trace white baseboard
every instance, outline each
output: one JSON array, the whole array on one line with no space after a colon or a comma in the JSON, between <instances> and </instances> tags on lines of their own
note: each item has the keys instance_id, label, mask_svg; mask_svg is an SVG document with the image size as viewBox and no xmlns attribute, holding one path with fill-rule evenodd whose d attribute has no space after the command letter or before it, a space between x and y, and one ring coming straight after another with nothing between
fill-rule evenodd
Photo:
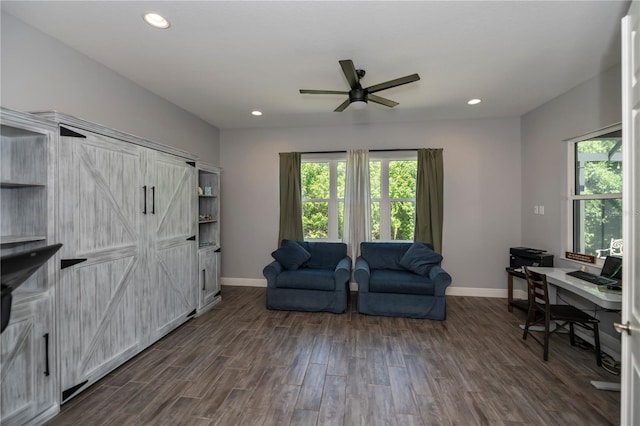
<instances>
[{"instance_id":1,"label":"white baseboard","mask_svg":"<svg viewBox=\"0 0 640 426\"><path fill-rule=\"evenodd\" d=\"M490 298L507 298L507 289L483 288L475 288L451 286L447 288L446 295L451 296L489 297ZM221 277L221 284L225 286L259 287L267 287L267 283L266 279L239 278ZM513 295L515 299L523 299L527 297L526 292L522 290L514 290ZM350 282L350 291L357 291L358 287L357 282Z\"/></svg>"},{"instance_id":2,"label":"white baseboard","mask_svg":"<svg viewBox=\"0 0 640 426\"><path fill-rule=\"evenodd\" d=\"M252 287L267 287L267 283L266 279L237 278L221 277L221 285L226 286L231 286Z\"/></svg>"},{"instance_id":3,"label":"white baseboard","mask_svg":"<svg viewBox=\"0 0 640 426\"><path fill-rule=\"evenodd\" d=\"M475 288L463 287L449 286L446 291L446 296L463 296L476 297L499 298L507 298L508 294L507 289L485 288ZM527 295L526 291L514 289L513 294L514 299L526 299Z\"/></svg>"}]
</instances>

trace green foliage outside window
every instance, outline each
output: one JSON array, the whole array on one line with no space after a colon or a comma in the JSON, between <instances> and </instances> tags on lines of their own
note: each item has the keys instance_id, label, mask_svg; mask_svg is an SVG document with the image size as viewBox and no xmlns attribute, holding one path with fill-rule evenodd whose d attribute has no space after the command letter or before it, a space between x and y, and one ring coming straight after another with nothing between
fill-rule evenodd
<instances>
[{"instance_id":1,"label":"green foliage outside window","mask_svg":"<svg viewBox=\"0 0 640 426\"><path fill-rule=\"evenodd\" d=\"M576 195L621 194L622 190L622 171L621 148L620 139L599 139L580 142L576 144ZM586 199L574 200L574 212L575 216L574 225L577 229L574 233L576 240L574 249L594 255L598 249L608 248L611 238L618 239L622 236L622 201L621 196L614 198Z\"/></svg>"},{"instance_id":2,"label":"green foliage outside window","mask_svg":"<svg viewBox=\"0 0 640 426\"><path fill-rule=\"evenodd\" d=\"M399 199L411 199L415 200L416 189L417 161L390 161L389 166L389 196L390 200ZM390 205L391 215L390 213L391 240L412 240L414 231L415 219L415 201L391 201Z\"/></svg>"},{"instance_id":3,"label":"green foliage outside window","mask_svg":"<svg viewBox=\"0 0 640 426\"><path fill-rule=\"evenodd\" d=\"M371 207L372 240L382 240L385 236L381 231L381 199L386 198L389 202L389 240L412 240L415 226L415 197L417 170L417 160L390 160L388 164L388 194L382 194L382 161L370 161L370 181L372 202Z\"/></svg>"},{"instance_id":4,"label":"green foliage outside window","mask_svg":"<svg viewBox=\"0 0 640 426\"><path fill-rule=\"evenodd\" d=\"M305 239L330 239L329 221L332 209L330 208L331 192L330 184L331 180L331 168L328 161L322 162L303 162L301 166L302 203L302 210L303 234ZM344 161L338 161L336 165L336 193L337 205L334 209L338 228L337 238L342 239L344 198L345 184L345 173L346 165Z\"/></svg>"},{"instance_id":5,"label":"green foliage outside window","mask_svg":"<svg viewBox=\"0 0 640 426\"><path fill-rule=\"evenodd\" d=\"M395 240L412 240L415 226L415 197L417 166L417 160L388 160L388 180L385 184L388 194L382 194L382 160L370 160L371 211L372 239L377 240L384 238ZM301 166L303 229L305 239L342 239L343 235L346 161L320 161L318 162L303 162ZM385 211L388 216L389 232L381 232L381 199L385 200ZM331 193L332 172L335 176L335 194ZM331 231L331 228L337 225L337 230Z\"/></svg>"}]
</instances>

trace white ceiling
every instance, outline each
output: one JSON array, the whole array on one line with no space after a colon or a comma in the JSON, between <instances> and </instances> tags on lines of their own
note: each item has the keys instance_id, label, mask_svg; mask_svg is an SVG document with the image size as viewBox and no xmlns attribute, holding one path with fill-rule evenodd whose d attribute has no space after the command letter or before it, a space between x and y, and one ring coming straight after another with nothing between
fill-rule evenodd
<instances>
[{"instance_id":1,"label":"white ceiling","mask_svg":"<svg viewBox=\"0 0 640 426\"><path fill-rule=\"evenodd\" d=\"M2 1L2 9L221 129L273 126L331 125L439 119L503 117L520 116L619 62L620 20L628 8L628 2L608 1L420 1L340 1L254 1ZM371 103L363 110L348 108L342 113L332 112L346 97L339 95L300 95L298 89L349 90L338 62L348 58L367 72L362 81L364 87L417 72L422 80L376 93L400 103L395 109ZM172 22L169 30L153 29L144 23L141 16L148 11L160 13ZM484 102L472 107L465 102L475 96ZM252 109L261 109L265 114L258 118L249 115Z\"/></svg>"}]
</instances>

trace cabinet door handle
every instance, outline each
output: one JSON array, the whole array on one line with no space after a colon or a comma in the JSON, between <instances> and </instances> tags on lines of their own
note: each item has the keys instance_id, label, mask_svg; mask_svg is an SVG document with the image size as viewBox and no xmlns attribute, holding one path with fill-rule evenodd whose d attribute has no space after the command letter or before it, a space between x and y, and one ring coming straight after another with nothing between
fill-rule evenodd
<instances>
[{"instance_id":1,"label":"cabinet door handle","mask_svg":"<svg viewBox=\"0 0 640 426\"><path fill-rule=\"evenodd\" d=\"M50 375L49 358L49 333L45 333L43 337L45 340L45 369L44 373L45 377Z\"/></svg>"},{"instance_id":2,"label":"cabinet door handle","mask_svg":"<svg viewBox=\"0 0 640 426\"><path fill-rule=\"evenodd\" d=\"M203 291L206 290L206 271L204 268L202 271L202 276L203 278L202 283L203 281L202 289Z\"/></svg>"},{"instance_id":3,"label":"cabinet door handle","mask_svg":"<svg viewBox=\"0 0 640 426\"><path fill-rule=\"evenodd\" d=\"M143 211L142 213L146 215L147 213L147 186L145 185L141 188L143 189L144 197L143 203L144 205Z\"/></svg>"},{"instance_id":4,"label":"cabinet door handle","mask_svg":"<svg viewBox=\"0 0 640 426\"><path fill-rule=\"evenodd\" d=\"M155 186L152 186L151 191L152 189L152 209L151 214L155 214Z\"/></svg>"}]
</instances>

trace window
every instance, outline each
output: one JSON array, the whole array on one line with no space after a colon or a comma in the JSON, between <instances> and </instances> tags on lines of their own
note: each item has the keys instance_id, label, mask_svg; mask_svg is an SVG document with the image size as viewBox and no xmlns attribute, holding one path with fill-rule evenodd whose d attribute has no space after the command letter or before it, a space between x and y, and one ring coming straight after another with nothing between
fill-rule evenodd
<instances>
[{"instance_id":1,"label":"window","mask_svg":"<svg viewBox=\"0 0 640 426\"><path fill-rule=\"evenodd\" d=\"M304 156L301 165L302 213L303 233L305 240L323 240L338 241L342 239L344 203L346 159L316 159L312 156Z\"/></svg>"},{"instance_id":2,"label":"window","mask_svg":"<svg viewBox=\"0 0 640 426\"><path fill-rule=\"evenodd\" d=\"M610 128L603 134L590 136L571 143L571 154L573 166L570 178L570 211L572 215L572 227L573 251L603 258L608 255L612 240L620 240L622 236L622 135L619 125L615 130Z\"/></svg>"},{"instance_id":3,"label":"window","mask_svg":"<svg viewBox=\"0 0 640 426\"><path fill-rule=\"evenodd\" d=\"M370 153L371 210L372 241L412 241L414 236L415 216L415 202L417 167L416 152L374 152ZM305 240L318 240L341 241L343 237L344 201L345 192L346 154L309 154L303 155L301 169L303 231Z\"/></svg>"},{"instance_id":4,"label":"window","mask_svg":"<svg viewBox=\"0 0 640 426\"><path fill-rule=\"evenodd\" d=\"M397 152L393 159L377 158L370 159L371 211L372 240L387 241L397 240L412 241L414 236L417 163L413 152L413 158L397 159Z\"/></svg>"}]
</instances>

